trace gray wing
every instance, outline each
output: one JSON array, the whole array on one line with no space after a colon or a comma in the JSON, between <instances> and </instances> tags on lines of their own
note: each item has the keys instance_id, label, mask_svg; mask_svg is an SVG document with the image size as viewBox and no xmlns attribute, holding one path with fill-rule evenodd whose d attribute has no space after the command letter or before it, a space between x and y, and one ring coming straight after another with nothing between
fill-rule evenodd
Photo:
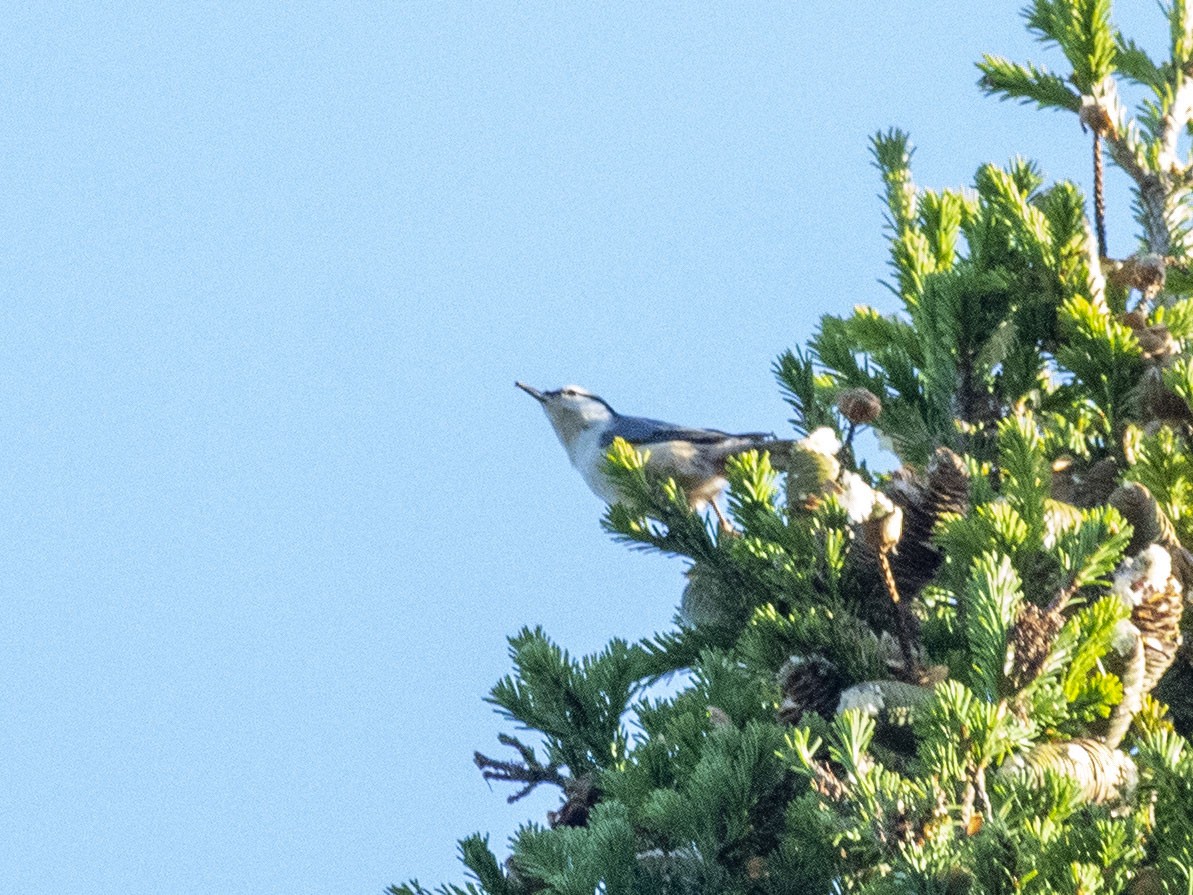
<instances>
[{"instance_id":1,"label":"gray wing","mask_svg":"<svg viewBox=\"0 0 1193 895\"><path fill-rule=\"evenodd\" d=\"M741 439L762 442L774 438L772 433L755 433L733 434L713 429L690 428L651 419L617 415L613 425L607 428L601 440L602 447L608 447L615 437L620 437L632 444L639 445L671 441L686 441L696 444L713 445Z\"/></svg>"}]
</instances>

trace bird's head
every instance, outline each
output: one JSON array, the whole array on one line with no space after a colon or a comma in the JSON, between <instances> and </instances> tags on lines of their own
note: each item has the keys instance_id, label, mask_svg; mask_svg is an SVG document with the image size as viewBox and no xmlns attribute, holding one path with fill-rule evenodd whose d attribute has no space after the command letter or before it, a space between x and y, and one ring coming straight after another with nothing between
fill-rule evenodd
<instances>
[{"instance_id":1,"label":"bird's head","mask_svg":"<svg viewBox=\"0 0 1193 895\"><path fill-rule=\"evenodd\" d=\"M603 427L616 415L608 403L598 396L581 387L572 385L549 391L541 391L518 381L515 385L539 401L560 439L566 447L570 446L580 434L595 427Z\"/></svg>"}]
</instances>

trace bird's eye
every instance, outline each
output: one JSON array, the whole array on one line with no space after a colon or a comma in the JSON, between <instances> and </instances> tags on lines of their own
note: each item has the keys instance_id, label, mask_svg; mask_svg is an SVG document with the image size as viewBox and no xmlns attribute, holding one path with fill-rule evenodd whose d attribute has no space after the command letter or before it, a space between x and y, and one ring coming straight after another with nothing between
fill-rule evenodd
<instances>
[{"instance_id":1,"label":"bird's eye","mask_svg":"<svg viewBox=\"0 0 1193 895\"><path fill-rule=\"evenodd\" d=\"M571 397L572 396L576 396L577 393L575 389L571 388L565 388L561 391L563 395Z\"/></svg>"}]
</instances>

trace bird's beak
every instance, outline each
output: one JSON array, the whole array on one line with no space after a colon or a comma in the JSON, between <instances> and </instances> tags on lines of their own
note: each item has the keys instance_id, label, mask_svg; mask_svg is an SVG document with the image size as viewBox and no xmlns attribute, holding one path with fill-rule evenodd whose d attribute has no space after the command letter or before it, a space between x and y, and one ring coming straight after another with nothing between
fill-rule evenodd
<instances>
[{"instance_id":1,"label":"bird's beak","mask_svg":"<svg viewBox=\"0 0 1193 895\"><path fill-rule=\"evenodd\" d=\"M524 391L541 403L545 403L546 399L542 392L521 382L515 382L516 387Z\"/></svg>"}]
</instances>

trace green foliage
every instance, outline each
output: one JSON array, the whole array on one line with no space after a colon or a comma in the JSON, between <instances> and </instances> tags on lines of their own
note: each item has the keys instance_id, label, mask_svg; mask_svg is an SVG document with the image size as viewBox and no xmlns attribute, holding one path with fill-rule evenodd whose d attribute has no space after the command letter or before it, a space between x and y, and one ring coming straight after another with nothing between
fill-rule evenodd
<instances>
[{"instance_id":1,"label":"green foliage","mask_svg":"<svg viewBox=\"0 0 1193 895\"><path fill-rule=\"evenodd\" d=\"M1098 507L1081 511L1079 524L1061 531L1056 539L1055 552L1061 570L1064 592L1075 592L1084 588L1106 583L1108 576L1119 563L1130 540L1130 529L1116 510L1111 507Z\"/></svg>"},{"instance_id":2,"label":"green foliage","mask_svg":"<svg viewBox=\"0 0 1193 895\"><path fill-rule=\"evenodd\" d=\"M1144 796L1154 799L1155 831L1148 844L1150 862L1170 892L1188 892L1193 885L1193 755L1187 741L1170 730L1157 730L1142 740L1140 750L1140 762L1142 770L1141 788Z\"/></svg>"},{"instance_id":3,"label":"green foliage","mask_svg":"<svg viewBox=\"0 0 1193 895\"><path fill-rule=\"evenodd\" d=\"M987 449L995 422L1010 406L1038 388L1046 367L1041 352L1056 345L1058 305L1087 293L1091 280L1082 196L1070 183L1041 190L1043 180L1035 166L1018 159L1004 169L984 165L975 178L976 200L954 191L917 191L911 183L906 135L896 131L874 138L874 156L886 183L892 261L904 315L882 315L870 307L857 307L850 318L825 317L811 345L826 376L821 392L861 386L884 398L883 414L874 424L904 460L924 464L936 443L992 457ZM802 356L804 382L816 377L811 357Z\"/></svg>"},{"instance_id":4,"label":"green foliage","mask_svg":"<svg viewBox=\"0 0 1193 895\"><path fill-rule=\"evenodd\" d=\"M947 681L937 687L936 700L931 710L918 725L923 741L919 759L926 770L937 769L941 780L952 781L959 801L965 799L964 787L977 787L978 774L993 763L1000 761L1027 741L1028 726L1012 714L1008 703L984 698L957 681Z\"/></svg>"},{"instance_id":5,"label":"green foliage","mask_svg":"<svg viewBox=\"0 0 1193 895\"><path fill-rule=\"evenodd\" d=\"M1087 299L1074 296L1062 306L1060 320L1067 342L1057 350L1057 361L1062 368L1072 373L1097 404L1107 419L1108 433L1118 433L1131 414L1134 394L1144 370L1139 344L1131 328L1114 319L1107 308Z\"/></svg>"},{"instance_id":6,"label":"green foliage","mask_svg":"<svg viewBox=\"0 0 1193 895\"><path fill-rule=\"evenodd\" d=\"M963 628L971 662L967 676L972 687L988 699L996 699L1002 688L1002 665L1007 649L1007 638L1017 617L1019 607L1023 600L1021 583L1008 557L988 553L975 560L966 596Z\"/></svg>"},{"instance_id":7,"label":"green foliage","mask_svg":"<svg viewBox=\"0 0 1193 895\"><path fill-rule=\"evenodd\" d=\"M488 700L508 719L544 735L549 762L565 765L575 775L608 765L624 756L627 740L619 720L645 671L642 651L614 639L601 653L576 661L546 637L541 629L524 629L510 640L510 653L516 672L495 683Z\"/></svg>"},{"instance_id":8,"label":"green foliage","mask_svg":"<svg viewBox=\"0 0 1193 895\"><path fill-rule=\"evenodd\" d=\"M1109 0L1037 0L1026 12L1028 27L1044 42L1058 44L1073 68L1072 81L1082 93L1090 94L1114 71L1117 55L1115 33L1111 25Z\"/></svg>"},{"instance_id":9,"label":"green foliage","mask_svg":"<svg viewBox=\"0 0 1193 895\"><path fill-rule=\"evenodd\" d=\"M856 616L845 610L814 606L785 614L780 613L772 604L759 608L737 644L743 659L755 667L778 668L791 656L822 655L850 681L859 682L878 678L885 672L883 647L871 628Z\"/></svg>"},{"instance_id":10,"label":"green foliage","mask_svg":"<svg viewBox=\"0 0 1193 895\"><path fill-rule=\"evenodd\" d=\"M587 895L599 891L615 895L636 895L638 870L635 856L636 838L625 807L616 803L597 805L585 827L526 828L519 835L515 865L519 872L540 881L551 892L560 895Z\"/></svg>"},{"instance_id":11,"label":"green foliage","mask_svg":"<svg viewBox=\"0 0 1193 895\"><path fill-rule=\"evenodd\" d=\"M461 841L459 848L462 861L476 879L476 883L468 882L464 886L444 885L434 890L435 895L481 895L485 893L492 895L513 895L517 890L510 884L489 847L487 836L475 834ZM391 895L432 895L431 891L420 886L416 880L405 885L388 887L387 892Z\"/></svg>"},{"instance_id":12,"label":"green foliage","mask_svg":"<svg viewBox=\"0 0 1193 895\"><path fill-rule=\"evenodd\" d=\"M1152 324L1165 326L1169 333L1174 339L1183 340L1193 337L1193 299L1186 298L1167 305L1156 308L1152 316Z\"/></svg>"},{"instance_id":13,"label":"green foliage","mask_svg":"<svg viewBox=\"0 0 1193 895\"><path fill-rule=\"evenodd\" d=\"M1035 541L1044 531L1045 502L1050 492L1051 476L1049 466L1041 451L1042 440L1031 416L1021 415L1008 418L1000 423L999 432L1000 464L1002 469L1002 492L1008 503L1023 521L1031 538Z\"/></svg>"},{"instance_id":14,"label":"green foliage","mask_svg":"<svg viewBox=\"0 0 1193 895\"><path fill-rule=\"evenodd\" d=\"M999 95L1003 98L1035 103L1038 107L1064 109L1075 112L1080 109L1081 101L1080 95L1070 88L1066 79L1043 68L1030 64L1017 64L998 56L986 55L979 66L983 74L980 84L986 92Z\"/></svg>"},{"instance_id":15,"label":"green foliage","mask_svg":"<svg viewBox=\"0 0 1193 895\"><path fill-rule=\"evenodd\" d=\"M1143 484L1156 499L1160 508L1175 527L1178 536L1183 543L1193 543L1193 461L1181 438L1170 427L1162 427L1148 437L1135 428L1126 434L1134 462L1124 478Z\"/></svg>"},{"instance_id":16,"label":"green foliage","mask_svg":"<svg viewBox=\"0 0 1193 895\"><path fill-rule=\"evenodd\" d=\"M1118 626L1130 614L1122 602L1112 597L1106 597L1084 607L1069 620L1059 634L1048 665L1056 669L1064 696L1072 706L1079 722L1107 716L1111 705L1116 704L1121 696L1121 690L1103 676L1094 673L1098 663L1109 652ZM1066 723L1059 718L1051 718L1056 727L1063 727ZM1075 725L1069 724L1068 729L1073 730Z\"/></svg>"},{"instance_id":17,"label":"green foliage","mask_svg":"<svg viewBox=\"0 0 1193 895\"><path fill-rule=\"evenodd\" d=\"M1116 36L1117 46L1116 60L1119 72L1127 78L1140 85L1154 89L1160 88L1164 77L1160 67L1151 58L1145 50L1137 45L1134 41L1120 34Z\"/></svg>"},{"instance_id":18,"label":"green foliage","mask_svg":"<svg viewBox=\"0 0 1193 895\"><path fill-rule=\"evenodd\" d=\"M1115 817L1108 809L1086 803L1073 779L1046 771L1040 783L1032 784L1012 778L994 780L991 796L999 806L989 827L991 834L979 837L977 859L1002 860L999 892L1017 888L1037 892L1121 891L1145 856L1140 843L1147 830L1146 819L1139 814ZM1031 855L1030 864L1018 856Z\"/></svg>"},{"instance_id":19,"label":"green foliage","mask_svg":"<svg viewBox=\"0 0 1193 895\"><path fill-rule=\"evenodd\" d=\"M1185 402L1186 407L1193 407L1193 364L1193 359L1186 357L1175 360L1174 364L1163 371L1162 378L1164 385Z\"/></svg>"},{"instance_id":20,"label":"green foliage","mask_svg":"<svg viewBox=\"0 0 1193 895\"><path fill-rule=\"evenodd\" d=\"M832 406L832 384L826 377L816 372L815 365L809 353L801 349L784 352L774 364L774 372L784 396L797 416L791 421L796 432L805 436L819 427L828 426L840 434L840 425L838 417Z\"/></svg>"},{"instance_id":21,"label":"green foliage","mask_svg":"<svg viewBox=\"0 0 1193 895\"><path fill-rule=\"evenodd\" d=\"M987 94L1081 114L1094 112L1088 121L1103 120L1098 126L1109 147L1109 155L1133 180L1134 208L1146 250L1186 258L1193 229L1189 206L1189 185L1176 158L1178 135L1187 129L1192 111L1187 102L1191 38L1186 3L1182 0L1165 8L1170 28L1169 59L1158 63L1134 41L1120 33L1112 24L1110 0L1036 0L1024 11L1030 29L1045 43L1060 48L1071 69L1067 75L989 55L979 65L982 75L979 84ZM1130 117L1120 103L1119 81L1146 90L1134 117ZM1175 270L1169 289L1174 293L1188 290L1188 281Z\"/></svg>"},{"instance_id":22,"label":"green foliage","mask_svg":"<svg viewBox=\"0 0 1193 895\"><path fill-rule=\"evenodd\" d=\"M673 847L690 844L708 865L722 864L730 871L743 870L750 857L770 851L781 827L783 814L772 809L785 803L785 768L776 755L782 742L782 730L775 724L752 722L741 729L733 726L715 728L708 736L699 761L679 787L654 790L642 810L642 822L646 831Z\"/></svg>"},{"instance_id":23,"label":"green foliage","mask_svg":"<svg viewBox=\"0 0 1193 895\"><path fill-rule=\"evenodd\" d=\"M786 525L777 510L777 500L779 496L778 474L772 465L768 454L751 451L732 458L727 462L727 476L731 485L729 504L734 517L740 521L743 527L758 536L772 541L781 541L785 539Z\"/></svg>"}]
</instances>

